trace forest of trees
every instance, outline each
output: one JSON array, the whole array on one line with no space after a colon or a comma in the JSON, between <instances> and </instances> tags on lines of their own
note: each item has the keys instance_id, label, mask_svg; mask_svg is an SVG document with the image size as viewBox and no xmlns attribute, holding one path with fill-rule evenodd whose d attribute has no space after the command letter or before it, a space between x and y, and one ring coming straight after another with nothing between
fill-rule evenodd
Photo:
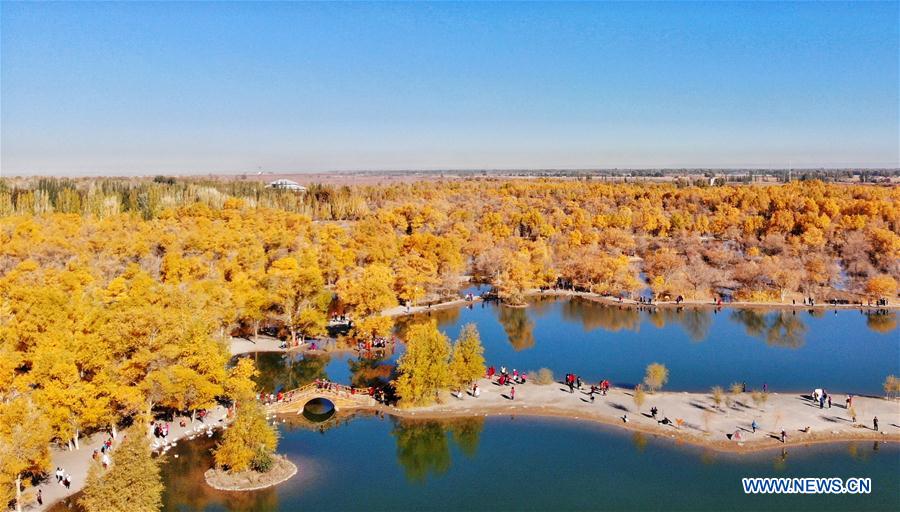
<instances>
[{"instance_id":1,"label":"forest of trees","mask_svg":"<svg viewBox=\"0 0 900 512\"><path fill-rule=\"evenodd\" d=\"M228 335L256 333L262 326L278 326L292 340L323 335L330 313L347 313L352 318L355 338L390 334L394 322L380 312L403 303L416 304L455 294L469 277L493 284L503 301L520 305L531 290L561 283L611 296L650 293L706 300L722 294L749 301L788 301L793 297L875 299L896 297L900 266L900 188L869 185L841 185L812 181L775 185L693 186L541 179L465 179L354 187L311 186L306 193L273 190L252 182L172 180L0 180L0 420L0 446L23 434L5 421L24 418L49 426L29 431L45 445L53 441L76 448L83 434L123 426L142 414L163 410L192 412L247 393L253 368L228 368ZM5 483L45 470L47 451L23 449L0 467L5 494L15 488Z\"/></svg>"}]
</instances>

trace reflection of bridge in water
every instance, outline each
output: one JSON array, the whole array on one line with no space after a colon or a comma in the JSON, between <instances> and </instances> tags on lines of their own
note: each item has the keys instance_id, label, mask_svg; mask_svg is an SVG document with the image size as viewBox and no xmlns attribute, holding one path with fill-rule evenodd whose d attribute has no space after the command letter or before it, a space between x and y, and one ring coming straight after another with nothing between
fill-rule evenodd
<instances>
[{"instance_id":1,"label":"reflection of bridge in water","mask_svg":"<svg viewBox=\"0 0 900 512\"><path fill-rule=\"evenodd\" d=\"M356 388L330 383L311 383L284 393L281 401L268 405L268 411L280 414L302 414L307 404L316 399L324 399L333 404L336 411L375 407L377 403L371 395L369 388Z\"/></svg>"}]
</instances>

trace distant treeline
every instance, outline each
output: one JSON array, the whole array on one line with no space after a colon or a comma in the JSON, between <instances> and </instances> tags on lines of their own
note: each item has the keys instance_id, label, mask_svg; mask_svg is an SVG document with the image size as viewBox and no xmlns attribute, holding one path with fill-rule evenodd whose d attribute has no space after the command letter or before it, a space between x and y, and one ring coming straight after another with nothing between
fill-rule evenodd
<instances>
[{"instance_id":1,"label":"distant treeline","mask_svg":"<svg viewBox=\"0 0 900 512\"><path fill-rule=\"evenodd\" d=\"M254 181L189 179L158 176L154 179L138 178L128 179L120 178L98 179L37 178L14 181L0 178L0 216L15 214L37 214L55 212L106 217L120 213L135 213L146 219L156 218L164 209L196 203L203 203L214 208L221 208L229 198L241 199L251 205L271 208L308 215L316 220L354 220L368 212L367 201L380 194L369 188L355 188L313 184L304 192L270 188L264 183Z\"/></svg>"}]
</instances>

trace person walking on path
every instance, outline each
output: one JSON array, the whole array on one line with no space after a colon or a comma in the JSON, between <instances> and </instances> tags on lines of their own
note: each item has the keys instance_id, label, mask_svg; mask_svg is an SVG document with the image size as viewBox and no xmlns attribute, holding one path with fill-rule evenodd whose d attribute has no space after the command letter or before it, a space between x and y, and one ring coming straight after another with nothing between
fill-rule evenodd
<instances>
[{"instance_id":1,"label":"person walking on path","mask_svg":"<svg viewBox=\"0 0 900 512\"><path fill-rule=\"evenodd\" d=\"M510 391L510 399L513 400L515 399L515 386L513 386Z\"/></svg>"},{"instance_id":2,"label":"person walking on path","mask_svg":"<svg viewBox=\"0 0 900 512\"><path fill-rule=\"evenodd\" d=\"M42 490L43 489L38 489L37 497L36 497L38 505L43 505Z\"/></svg>"},{"instance_id":3,"label":"person walking on path","mask_svg":"<svg viewBox=\"0 0 900 512\"><path fill-rule=\"evenodd\" d=\"M827 404L829 409L832 408L832 398L830 394L829 393L827 400Z\"/></svg>"},{"instance_id":4,"label":"person walking on path","mask_svg":"<svg viewBox=\"0 0 900 512\"><path fill-rule=\"evenodd\" d=\"M877 415L873 420L873 425L874 429L876 432L879 431L879 425Z\"/></svg>"},{"instance_id":5,"label":"person walking on path","mask_svg":"<svg viewBox=\"0 0 900 512\"><path fill-rule=\"evenodd\" d=\"M784 444L786 441L786 431L784 430L782 430L780 434L780 438L782 443Z\"/></svg>"},{"instance_id":6,"label":"person walking on path","mask_svg":"<svg viewBox=\"0 0 900 512\"><path fill-rule=\"evenodd\" d=\"M758 425L755 419L754 419L751 424L752 432L755 433L758 427Z\"/></svg>"}]
</instances>

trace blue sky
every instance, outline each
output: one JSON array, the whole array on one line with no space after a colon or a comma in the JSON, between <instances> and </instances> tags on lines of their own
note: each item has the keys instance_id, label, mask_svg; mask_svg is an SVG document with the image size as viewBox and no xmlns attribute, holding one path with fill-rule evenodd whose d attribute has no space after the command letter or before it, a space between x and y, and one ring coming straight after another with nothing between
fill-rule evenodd
<instances>
[{"instance_id":1,"label":"blue sky","mask_svg":"<svg viewBox=\"0 0 900 512\"><path fill-rule=\"evenodd\" d=\"M2 174L127 174L380 169L812 166L897 166L900 159L900 76L900 2L813 3L450 3L378 4L356 3L1 3L0 8L0 130Z\"/></svg>"}]
</instances>

